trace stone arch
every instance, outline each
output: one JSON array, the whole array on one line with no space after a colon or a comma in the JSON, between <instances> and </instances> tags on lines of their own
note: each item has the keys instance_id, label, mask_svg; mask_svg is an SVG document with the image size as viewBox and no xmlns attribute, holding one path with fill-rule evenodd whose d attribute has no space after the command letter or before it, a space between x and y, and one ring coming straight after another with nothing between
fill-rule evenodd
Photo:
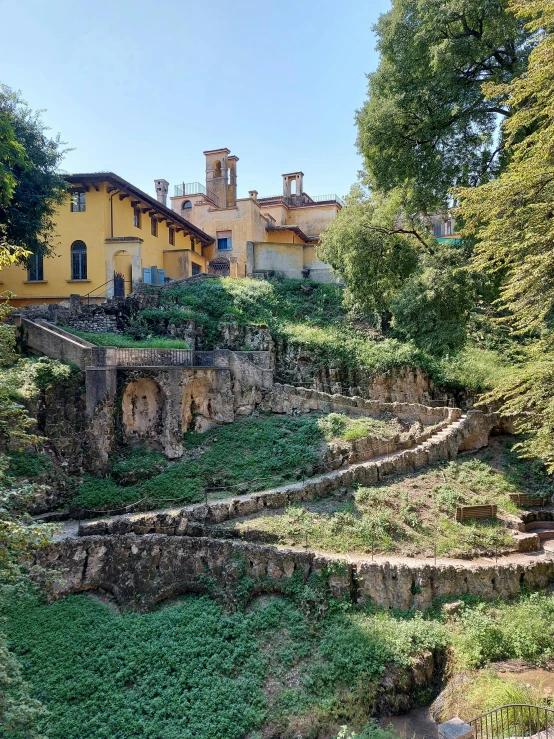
<instances>
[{"instance_id":1,"label":"stone arch","mask_svg":"<svg viewBox=\"0 0 554 739\"><path fill-rule=\"evenodd\" d=\"M149 378L141 378L129 382L124 391L122 405L122 424L124 436L129 443L138 442L144 443L152 448L163 451L164 430L166 411L166 398L164 392L158 383Z\"/></svg>"},{"instance_id":2,"label":"stone arch","mask_svg":"<svg viewBox=\"0 0 554 739\"><path fill-rule=\"evenodd\" d=\"M213 416L212 401L213 392L212 390L213 382L212 378L208 376L195 378L186 384L183 390L182 403L182 425L184 431L188 430L194 420L194 431L203 431L213 425L212 416Z\"/></svg>"}]
</instances>

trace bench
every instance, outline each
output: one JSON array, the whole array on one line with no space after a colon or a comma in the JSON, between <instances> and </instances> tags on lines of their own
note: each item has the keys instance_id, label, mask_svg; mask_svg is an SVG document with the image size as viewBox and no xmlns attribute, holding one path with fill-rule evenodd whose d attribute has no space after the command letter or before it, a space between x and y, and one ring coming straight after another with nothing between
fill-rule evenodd
<instances>
[{"instance_id":1,"label":"bench","mask_svg":"<svg viewBox=\"0 0 554 739\"><path fill-rule=\"evenodd\" d=\"M497 505L493 504L486 504L488 505L465 506L457 506L456 511L456 521L463 523L468 520L475 520L496 518L497 514Z\"/></svg>"},{"instance_id":2,"label":"bench","mask_svg":"<svg viewBox=\"0 0 554 739\"><path fill-rule=\"evenodd\" d=\"M534 506L543 506L548 504L549 500L548 496L539 496L529 493L525 494L510 494L509 496L511 501L515 503L518 507L522 508L526 508Z\"/></svg>"}]
</instances>

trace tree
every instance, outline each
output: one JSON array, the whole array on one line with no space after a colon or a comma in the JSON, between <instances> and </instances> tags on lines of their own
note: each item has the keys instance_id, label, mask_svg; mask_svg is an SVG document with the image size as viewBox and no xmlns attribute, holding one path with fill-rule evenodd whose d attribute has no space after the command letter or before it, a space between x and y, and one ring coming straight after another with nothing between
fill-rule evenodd
<instances>
[{"instance_id":1,"label":"tree","mask_svg":"<svg viewBox=\"0 0 554 739\"><path fill-rule=\"evenodd\" d=\"M374 29L381 61L376 72L368 76L368 99L357 113L358 147L364 159L367 182L372 189L387 193L410 182L412 211L426 213L443 212L453 186L466 184L474 186L489 179L498 170L500 147L495 139L499 117L508 116L510 108L505 105L506 88L498 87L495 95L485 98L482 89L483 82L507 83L524 70L528 48L523 44L529 35L522 21L500 0L393 0L392 10L381 16Z\"/></svg>"},{"instance_id":2,"label":"tree","mask_svg":"<svg viewBox=\"0 0 554 739\"><path fill-rule=\"evenodd\" d=\"M387 311L391 299L401 287L405 279L417 270L419 248L415 230L412 223L405 223L404 228L395 224L395 214L401 206L399 202L371 197L359 186L354 186L346 199L346 205L324 231L318 250L318 256L332 266L343 278L349 291L359 305L369 311Z\"/></svg>"},{"instance_id":3,"label":"tree","mask_svg":"<svg viewBox=\"0 0 554 739\"><path fill-rule=\"evenodd\" d=\"M460 190L460 210L466 222L465 232L477 240L473 261L475 269L501 274L503 279L499 301L508 313L507 320L517 334L535 337L535 342L528 346L526 361L501 380L494 390L483 398L483 402L500 401L502 413L516 413L516 429L526 435L518 447L525 456L536 456L544 460L549 471L554 473L554 403L553 399L554 365L552 318L554 307L554 0L511 0L511 8L518 17L527 19L527 27L533 43L527 72L507 85L487 85L484 90L490 99L503 94L514 113L504 124L506 154L510 157L506 168L496 180L474 189Z\"/></svg>"},{"instance_id":4,"label":"tree","mask_svg":"<svg viewBox=\"0 0 554 739\"><path fill-rule=\"evenodd\" d=\"M532 16L527 25L535 45L531 52L528 71L508 85L486 84L485 91L489 99L503 95L515 113L504 122L505 148L509 163L497 179L475 189L467 188L460 190L460 212L465 222L464 234L477 240L473 259L475 269L504 273L500 302L509 311L511 322L519 332L541 331L554 307L554 3L550 0L512 0L512 9L521 17Z\"/></svg>"},{"instance_id":5,"label":"tree","mask_svg":"<svg viewBox=\"0 0 554 739\"><path fill-rule=\"evenodd\" d=\"M398 337L405 340L412 340L419 347L433 354L451 353L462 348L467 338L466 328L470 313L476 302L477 285L474 276L465 268L466 256L461 248L441 245L433 253L426 255L422 261L422 268L407 279L398 294L391 300L390 307L393 318L393 328Z\"/></svg>"},{"instance_id":6,"label":"tree","mask_svg":"<svg viewBox=\"0 0 554 739\"><path fill-rule=\"evenodd\" d=\"M67 184L57 170L64 153L59 137L50 138L38 112L32 112L20 96L5 85L0 85L0 244L4 252L15 249L14 254L19 261L27 256L16 248L45 253L50 250L53 227L53 217L67 190Z\"/></svg>"}]
</instances>

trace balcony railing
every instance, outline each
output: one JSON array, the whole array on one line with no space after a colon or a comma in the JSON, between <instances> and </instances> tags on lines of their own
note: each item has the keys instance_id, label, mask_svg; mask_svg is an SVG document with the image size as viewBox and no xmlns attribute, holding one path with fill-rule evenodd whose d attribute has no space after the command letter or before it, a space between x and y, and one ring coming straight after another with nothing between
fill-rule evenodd
<instances>
[{"instance_id":1,"label":"balcony railing","mask_svg":"<svg viewBox=\"0 0 554 739\"><path fill-rule=\"evenodd\" d=\"M174 190L176 197L183 197L197 195L205 195L213 201L219 207L218 199L212 191L208 190L199 182L192 182L190 183L183 183L175 186Z\"/></svg>"},{"instance_id":2,"label":"balcony railing","mask_svg":"<svg viewBox=\"0 0 554 739\"><path fill-rule=\"evenodd\" d=\"M344 201L337 195L335 194L328 194L326 195L312 196L312 200L315 202L322 202L331 201L339 203L343 208L345 205Z\"/></svg>"},{"instance_id":3,"label":"balcony railing","mask_svg":"<svg viewBox=\"0 0 554 739\"><path fill-rule=\"evenodd\" d=\"M345 206L345 202L336 194L331 194L316 196L310 196L306 194L306 201L299 204L301 206L310 205L310 203L329 202L337 202L343 207ZM288 205L293 206L297 204L294 195L290 197L279 194L281 195L268 196L264 196L257 199L264 201L267 200L280 200Z\"/></svg>"}]
</instances>

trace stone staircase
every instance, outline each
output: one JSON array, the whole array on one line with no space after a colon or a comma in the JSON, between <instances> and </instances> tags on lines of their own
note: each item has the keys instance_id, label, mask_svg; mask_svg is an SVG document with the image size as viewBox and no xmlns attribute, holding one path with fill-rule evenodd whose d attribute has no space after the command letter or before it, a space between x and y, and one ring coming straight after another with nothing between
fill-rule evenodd
<instances>
[{"instance_id":1,"label":"stone staircase","mask_svg":"<svg viewBox=\"0 0 554 739\"><path fill-rule=\"evenodd\" d=\"M276 509L307 500L324 497L333 491L357 483L365 485L376 484L389 475L410 473L436 462L454 459L467 434L475 433L470 414L463 415L433 434L422 443L412 448L399 451L366 461L343 466L339 469L295 483L238 497L230 497L202 504L195 504L179 508L124 514L101 519L80 522L79 536L136 533L159 533L181 535L192 533L197 525L219 523L255 513L264 509Z\"/></svg>"},{"instance_id":2,"label":"stone staircase","mask_svg":"<svg viewBox=\"0 0 554 739\"><path fill-rule=\"evenodd\" d=\"M525 525L525 531L529 533L537 534L541 542L550 540L554 540L554 521L533 521Z\"/></svg>"}]
</instances>

